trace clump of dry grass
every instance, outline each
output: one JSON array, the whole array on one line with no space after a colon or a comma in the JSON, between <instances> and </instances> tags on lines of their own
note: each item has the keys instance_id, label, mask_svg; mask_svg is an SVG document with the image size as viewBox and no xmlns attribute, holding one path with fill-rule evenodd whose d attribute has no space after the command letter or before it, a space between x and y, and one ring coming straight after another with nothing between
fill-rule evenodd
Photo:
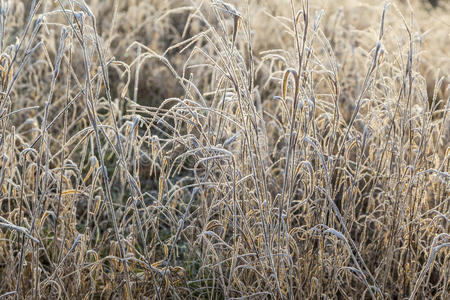
<instances>
[{"instance_id":1,"label":"clump of dry grass","mask_svg":"<svg viewBox=\"0 0 450 300\"><path fill-rule=\"evenodd\" d=\"M2 1L0 21L0 156L0 298L154 298L158 299L221 298L291 299L308 298L449 298L450 271L449 76L449 5L440 1L437 7L418 1L381 4L377 1L356 2L260 1L138 1Z\"/></svg>"}]
</instances>

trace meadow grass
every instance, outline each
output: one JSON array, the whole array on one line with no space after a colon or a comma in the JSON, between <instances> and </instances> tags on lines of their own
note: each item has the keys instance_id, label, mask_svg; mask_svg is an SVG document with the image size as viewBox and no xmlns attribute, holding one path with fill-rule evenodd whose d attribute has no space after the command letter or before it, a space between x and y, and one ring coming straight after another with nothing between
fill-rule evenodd
<instances>
[{"instance_id":1,"label":"meadow grass","mask_svg":"<svg viewBox=\"0 0 450 300\"><path fill-rule=\"evenodd\" d=\"M448 299L450 288L450 73L450 4L445 1L332 1L282 0L278 1L148 0L1 0L0 23L0 298L11 299L363 299Z\"/></svg>"}]
</instances>

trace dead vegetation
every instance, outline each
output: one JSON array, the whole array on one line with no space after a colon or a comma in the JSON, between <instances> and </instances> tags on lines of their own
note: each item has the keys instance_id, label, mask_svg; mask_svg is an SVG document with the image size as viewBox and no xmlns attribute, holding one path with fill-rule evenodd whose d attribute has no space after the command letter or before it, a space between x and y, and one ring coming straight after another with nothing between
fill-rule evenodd
<instances>
[{"instance_id":1,"label":"dead vegetation","mask_svg":"<svg viewBox=\"0 0 450 300\"><path fill-rule=\"evenodd\" d=\"M13 299L131 298L172 299L367 299L448 299L450 287L450 183L449 48L450 42L449 5L443 1L394 1L385 4L375 1L224 1L101 0L1 1L0 25L0 298Z\"/></svg>"}]
</instances>

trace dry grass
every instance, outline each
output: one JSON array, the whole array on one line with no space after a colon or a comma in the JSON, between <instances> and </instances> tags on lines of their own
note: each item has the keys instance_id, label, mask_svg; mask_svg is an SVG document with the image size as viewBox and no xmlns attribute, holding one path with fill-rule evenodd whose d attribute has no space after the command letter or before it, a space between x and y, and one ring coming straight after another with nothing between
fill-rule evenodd
<instances>
[{"instance_id":1,"label":"dry grass","mask_svg":"<svg viewBox=\"0 0 450 300\"><path fill-rule=\"evenodd\" d=\"M180 0L92 0L22 1L2 0L0 22L0 298L14 299L45 298L119 299L123 298L182 299L350 299L448 299L450 287L450 134L449 97L450 43L449 4L439 0L437 8L424 1L392 1L389 6L375 0L309 1L233 1L234 6L220 1Z\"/></svg>"}]
</instances>

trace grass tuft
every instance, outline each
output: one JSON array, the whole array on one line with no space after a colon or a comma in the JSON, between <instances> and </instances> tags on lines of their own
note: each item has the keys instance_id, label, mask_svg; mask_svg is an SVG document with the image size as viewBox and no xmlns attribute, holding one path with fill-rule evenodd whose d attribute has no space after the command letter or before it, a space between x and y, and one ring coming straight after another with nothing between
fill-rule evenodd
<instances>
[{"instance_id":1,"label":"grass tuft","mask_svg":"<svg viewBox=\"0 0 450 300\"><path fill-rule=\"evenodd\" d=\"M448 299L450 287L450 86L449 82L450 6L446 1L319 1L297 0L263 1L137 0L41 1L2 0L0 14L0 299L110 299L354 299Z\"/></svg>"}]
</instances>

